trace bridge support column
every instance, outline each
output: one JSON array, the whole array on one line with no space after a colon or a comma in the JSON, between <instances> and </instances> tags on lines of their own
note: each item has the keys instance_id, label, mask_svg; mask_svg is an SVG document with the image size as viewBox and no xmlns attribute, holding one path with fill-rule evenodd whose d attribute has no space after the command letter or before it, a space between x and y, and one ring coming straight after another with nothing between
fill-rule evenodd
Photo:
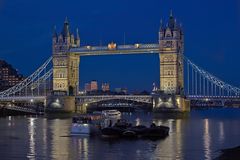
<instances>
[{"instance_id":1,"label":"bridge support column","mask_svg":"<svg viewBox=\"0 0 240 160\"><path fill-rule=\"evenodd\" d=\"M68 92L70 96L75 95L75 97L78 93L79 89L79 71L80 57L75 55L69 54L69 58L68 71Z\"/></svg>"},{"instance_id":2,"label":"bridge support column","mask_svg":"<svg viewBox=\"0 0 240 160\"><path fill-rule=\"evenodd\" d=\"M87 103L83 103L81 104L76 104L76 112L79 113L84 113L82 114L87 113L87 109L88 105Z\"/></svg>"},{"instance_id":3,"label":"bridge support column","mask_svg":"<svg viewBox=\"0 0 240 160\"><path fill-rule=\"evenodd\" d=\"M79 69L80 57L69 53L70 54L64 55L66 56L58 55L54 55L53 60L53 93L59 95L58 91L59 92L64 92L66 96L67 95L71 96L76 95L78 94L79 86Z\"/></svg>"}]
</instances>

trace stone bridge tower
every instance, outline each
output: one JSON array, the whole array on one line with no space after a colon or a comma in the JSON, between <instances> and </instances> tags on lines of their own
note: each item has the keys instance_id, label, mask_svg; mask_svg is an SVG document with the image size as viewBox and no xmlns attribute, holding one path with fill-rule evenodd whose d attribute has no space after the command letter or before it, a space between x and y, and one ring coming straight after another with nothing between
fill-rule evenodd
<instances>
[{"instance_id":1,"label":"stone bridge tower","mask_svg":"<svg viewBox=\"0 0 240 160\"><path fill-rule=\"evenodd\" d=\"M73 55L69 53L69 49L75 47L79 47L80 45L80 39L79 34L77 29L74 37L74 34L70 32L69 22L68 21L66 17L62 31L62 32L58 34L54 28L54 31L52 40L53 60L53 94L56 95L76 95L78 91L79 81L79 67L80 57L78 56Z\"/></svg>"},{"instance_id":2,"label":"stone bridge tower","mask_svg":"<svg viewBox=\"0 0 240 160\"><path fill-rule=\"evenodd\" d=\"M181 27L176 21L171 12L167 25L164 26L162 22L161 23L159 34L160 54L159 53L160 65L160 90L161 90L168 94L183 95L184 89L184 80L183 78L184 74L183 72L184 68L183 63L184 41L184 36L183 31Z\"/></svg>"}]
</instances>

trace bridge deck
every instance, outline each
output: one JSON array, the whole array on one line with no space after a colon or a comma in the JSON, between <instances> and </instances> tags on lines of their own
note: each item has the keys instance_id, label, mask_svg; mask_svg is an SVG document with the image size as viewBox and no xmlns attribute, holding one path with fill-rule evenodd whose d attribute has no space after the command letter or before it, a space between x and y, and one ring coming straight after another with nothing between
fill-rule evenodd
<instances>
[{"instance_id":1,"label":"bridge deck","mask_svg":"<svg viewBox=\"0 0 240 160\"><path fill-rule=\"evenodd\" d=\"M134 45L121 45L117 46L114 48L110 48L107 46L87 46L83 47L75 48L70 49L70 53L82 56L102 55L121 54L136 54L159 53L159 44L136 44Z\"/></svg>"},{"instance_id":2,"label":"bridge deck","mask_svg":"<svg viewBox=\"0 0 240 160\"><path fill-rule=\"evenodd\" d=\"M46 100L46 96L14 96L12 97L2 97L1 96L0 101L4 101L2 102L7 101L32 101L30 100L39 101L45 101Z\"/></svg>"}]
</instances>

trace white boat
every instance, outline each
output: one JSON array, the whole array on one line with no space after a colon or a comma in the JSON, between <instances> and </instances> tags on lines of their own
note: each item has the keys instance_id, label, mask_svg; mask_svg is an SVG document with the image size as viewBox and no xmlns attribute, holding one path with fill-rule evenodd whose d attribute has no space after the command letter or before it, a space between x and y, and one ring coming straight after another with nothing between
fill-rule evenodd
<instances>
[{"instance_id":1,"label":"white boat","mask_svg":"<svg viewBox=\"0 0 240 160\"><path fill-rule=\"evenodd\" d=\"M70 134L73 135L90 135L98 133L101 123L102 117L101 113L100 115L85 115L77 116L72 118L72 124Z\"/></svg>"},{"instance_id":2,"label":"white boat","mask_svg":"<svg viewBox=\"0 0 240 160\"><path fill-rule=\"evenodd\" d=\"M120 118L121 116L121 112L117 110L103 110L102 113L103 114L105 118Z\"/></svg>"}]
</instances>

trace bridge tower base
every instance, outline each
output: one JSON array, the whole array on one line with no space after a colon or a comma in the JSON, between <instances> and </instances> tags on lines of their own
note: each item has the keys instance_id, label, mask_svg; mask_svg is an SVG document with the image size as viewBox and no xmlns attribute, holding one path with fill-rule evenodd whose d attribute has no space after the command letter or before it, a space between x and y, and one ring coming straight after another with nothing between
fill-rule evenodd
<instances>
[{"instance_id":1,"label":"bridge tower base","mask_svg":"<svg viewBox=\"0 0 240 160\"><path fill-rule=\"evenodd\" d=\"M54 96L48 96L47 99L46 112L49 113L71 113L75 112L76 108L75 101L75 96L56 96L52 95Z\"/></svg>"},{"instance_id":2,"label":"bridge tower base","mask_svg":"<svg viewBox=\"0 0 240 160\"><path fill-rule=\"evenodd\" d=\"M153 98L153 112L156 113L180 113L189 112L190 110L190 101L186 99L186 98L179 95L178 95L160 94L158 95L154 95Z\"/></svg>"}]
</instances>

